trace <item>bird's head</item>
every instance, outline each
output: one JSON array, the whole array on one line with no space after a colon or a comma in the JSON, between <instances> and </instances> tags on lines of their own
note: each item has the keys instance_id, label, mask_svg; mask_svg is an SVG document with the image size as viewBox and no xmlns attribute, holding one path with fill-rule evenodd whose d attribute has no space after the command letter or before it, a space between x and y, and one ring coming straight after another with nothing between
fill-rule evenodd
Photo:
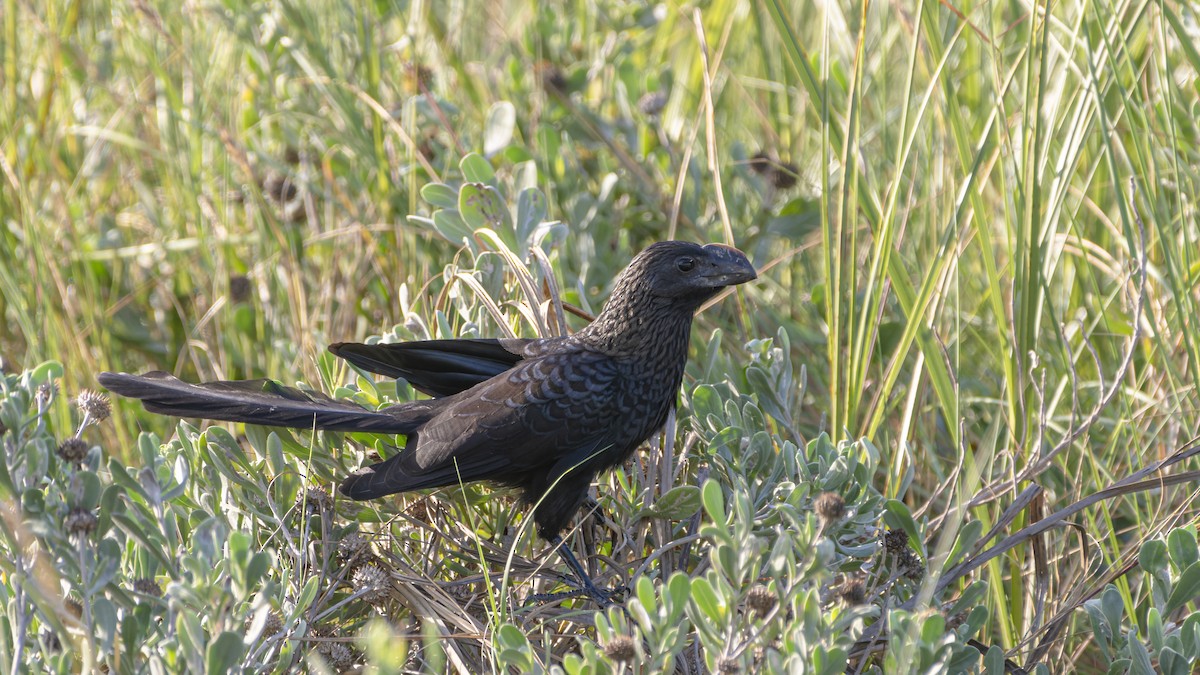
<instances>
[{"instance_id":1,"label":"bird's head","mask_svg":"<svg viewBox=\"0 0 1200 675\"><path fill-rule=\"evenodd\" d=\"M757 273L745 254L733 247L720 244L701 245L679 241L654 243L637 255L617 280L612 293L603 310L593 323L576 335L578 339L612 352L635 353L658 353L665 349L673 351L670 358L681 366L686 357L687 339L694 312L723 288L757 279Z\"/></svg>"},{"instance_id":2,"label":"bird's head","mask_svg":"<svg viewBox=\"0 0 1200 675\"><path fill-rule=\"evenodd\" d=\"M618 289L628 284L636 284L656 297L670 299L695 308L714 295L722 288L747 282L757 278L757 273L745 254L735 248L722 244L701 245L680 241L654 243L635 257L617 285Z\"/></svg>"}]
</instances>

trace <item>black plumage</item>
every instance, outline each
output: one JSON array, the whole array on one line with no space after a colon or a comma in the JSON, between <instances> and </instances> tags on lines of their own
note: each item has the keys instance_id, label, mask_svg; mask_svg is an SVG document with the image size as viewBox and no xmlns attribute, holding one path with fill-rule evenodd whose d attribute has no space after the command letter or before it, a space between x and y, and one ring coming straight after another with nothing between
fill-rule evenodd
<instances>
[{"instance_id":1,"label":"black plumage","mask_svg":"<svg viewBox=\"0 0 1200 675\"><path fill-rule=\"evenodd\" d=\"M596 320L572 336L540 339L446 340L374 345L341 343L330 346L331 352L366 370L403 379L435 398L373 410L262 380L187 384L162 372L138 376L104 372L99 381L112 392L142 400L148 410L170 415L303 428L407 434L403 452L356 472L343 481L339 491L352 499L363 500L411 490L487 480L520 487L533 508L538 534L555 542L580 505L595 474L620 463L664 423L677 398L686 362L693 312L724 287L752 280L757 274L743 253L729 246L671 241L653 244L636 257L618 279L610 299Z\"/></svg>"}]
</instances>

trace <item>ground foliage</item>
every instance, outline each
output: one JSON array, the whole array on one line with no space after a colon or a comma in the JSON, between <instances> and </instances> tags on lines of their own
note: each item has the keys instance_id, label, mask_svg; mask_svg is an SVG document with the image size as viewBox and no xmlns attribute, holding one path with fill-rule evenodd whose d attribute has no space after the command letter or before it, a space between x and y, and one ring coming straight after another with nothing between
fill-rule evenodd
<instances>
[{"instance_id":1,"label":"ground foliage","mask_svg":"<svg viewBox=\"0 0 1200 675\"><path fill-rule=\"evenodd\" d=\"M1200 655L1200 558L1195 529L1197 402L1197 182L1200 164L1198 14L1188 3L910 5L735 1L703 6L583 1L553 8L535 3L121 3L5 3L0 118L0 490L3 500L0 656L10 671L202 672L375 669L536 672L977 671L1187 672ZM350 371L321 350L332 340L563 334L584 326L634 251L663 238L729 242L750 253L761 276L700 315L677 417L624 469L602 478L569 540L604 584L629 587L627 607L600 612L582 599L528 604L529 594L570 590L565 573L532 535L510 493L477 485L356 505L334 496L338 477L398 445L396 438L182 424L91 393L96 371L165 369L190 380L274 376L373 406L414 397L412 389Z\"/></svg>"}]
</instances>

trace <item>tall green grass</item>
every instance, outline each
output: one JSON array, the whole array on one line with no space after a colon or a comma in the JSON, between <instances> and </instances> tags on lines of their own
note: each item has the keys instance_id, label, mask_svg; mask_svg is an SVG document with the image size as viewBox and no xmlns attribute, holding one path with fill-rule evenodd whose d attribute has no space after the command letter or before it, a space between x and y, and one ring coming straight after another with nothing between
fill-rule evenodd
<instances>
[{"instance_id":1,"label":"tall green grass","mask_svg":"<svg viewBox=\"0 0 1200 675\"><path fill-rule=\"evenodd\" d=\"M881 454L873 486L914 514L933 571L957 544L974 554L1165 459L1199 434L1197 195L1200 191L1200 63L1195 6L1172 2L946 4L826 3L732 0L702 7L576 1L554 9L537 3L222 3L8 2L3 8L3 98L0 109L0 352L8 373L54 358L64 364L63 391L93 387L97 371L166 369L190 380L265 376L335 388L349 376L321 356L325 343L387 333L398 338L554 331L529 319L537 302L508 263L438 232L425 184L463 181L462 157L486 151L495 182L513 203L521 188L536 187L547 197L547 266L525 259L552 298L593 313L634 251L666 236L737 244L764 270L760 281L699 317L692 357L699 361L715 328L728 364L749 362L749 341L784 334L796 375L770 430L799 446L818 435L868 439ZM970 576L988 582L983 643L1000 647L1017 663L1105 663L1080 606L1113 583L1126 615L1144 635L1153 593L1143 574L1122 574L1146 543L1195 522L1195 483L1164 478L1187 465L1156 473L1164 486L1122 489L990 558ZM683 409L679 431L659 441L679 457L653 455L601 484L619 567L686 533L637 516L674 487L699 484L701 423ZM462 561L411 572L442 580L480 575L479 560L506 556L518 518L509 503L472 488L383 508L387 520L415 503L447 510L485 543ZM96 429L106 453L137 466L139 428L169 435L175 424L118 401L115 423ZM513 618L477 618L446 598L412 593L408 603L479 628ZM450 661L492 663L466 638L447 641ZM539 665L561 661L566 642L533 639ZM722 378L696 364L684 391ZM671 546L661 578L690 560ZM666 95L660 111L641 110L638 102L656 91ZM576 314L551 311L569 331L584 324ZM47 412L62 429L71 425L67 406ZM969 543L961 535L968 526L989 534ZM333 479L340 458L312 475ZM408 516L432 528L444 515ZM765 172L752 158L762 151L774 162Z\"/></svg>"}]
</instances>

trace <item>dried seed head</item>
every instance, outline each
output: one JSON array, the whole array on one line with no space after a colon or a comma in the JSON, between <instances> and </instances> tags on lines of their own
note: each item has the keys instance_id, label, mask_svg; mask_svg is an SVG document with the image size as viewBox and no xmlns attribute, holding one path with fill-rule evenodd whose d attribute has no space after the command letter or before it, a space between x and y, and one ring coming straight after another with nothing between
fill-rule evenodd
<instances>
[{"instance_id":1,"label":"dried seed head","mask_svg":"<svg viewBox=\"0 0 1200 675\"><path fill-rule=\"evenodd\" d=\"M637 656L637 651L636 644L632 637L625 635L617 635L609 642L604 647L604 653L612 660L616 662L632 662Z\"/></svg>"},{"instance_id":2,"label":"dried seed head","mask_svg":"<svg viewBox=\"0 0 1200 675\"><path fill-rule=\"evenodd\" d=\"M355 657L353 650L344 642L328 639L339 637L337 629L326 624L309 627L309 633L312 637L321 639L310 642L314 650L324 658L335 670L340 671L347 669L352 665Z\"/></svg>"},{"instance_id":3,"label":"dried seed head","mask_svg":"<svg viewBox=\"0 0 1200 675\"><path fill-rule=\"evenodd\" d=\"M296 182L286 174L271 171L262 182L262 188L265 195L274 202L281 205L292 202L298 194L298 188Z\"/></svg>"},{"instance_id":4,"label":"dried seed head","mask_svg":"<svg viewBox=\"0 0 1200 675\"><path fill-rule=\"evenodd\" d=\"M157 598L162 597L163 591L157 581L152 578L137 578L133 584L133 590L141 594Z\"/></svg>"},{"instance_id":5,"label":"dried seed head","mask_svg":"<svg viewBox=\"0 0 1200 675\"><path fill-rule=\"evenodd\" d=\"M251 292L252 288L250 280L246 275L230 275L228 282L230 298L234 303L243 303L250 299Z\"/></svg>"},{"instance_id":6,"label":"dried seed head","mask_svg":"<svg viewBox=\"0 0 1200 675\"><path fill-rule=\"evenodd\" d=\"M405 511L410 517L419 522L430 522L431 516L429 498L425 496L418 501L410 505Z\"/></svg>"},{"instance_id":7,"label":"dried seed head","mask_svg":"<svg viewBox=\"0 0 1200 675\"><path fill-rule=\"evenodd\" d=\"M69 597L64 599L63 603L64 607L70 614L76 618L82 617L83 608L81 603L75 599Z\"/></svg>"},{"instance_id":8,"label":"dried seed head","mask_svg":"<svg viewBox=\"0 0 1200 675\"><path fill-rule=\"evenodd\" d=\"M774 158L765 151L760 151L746 161L751 170L762 176L778 189L787 189L793 187L797 182L799 170L794 164Z\"/></svg>"},{"instance_id":9,"label":"dried seed head","mask_svg":"<svg viewBox=\"0 0 1200 675\"><path fill-rule=\"evenodd\" d=\"M563 72L556 66L548 65L543 68L541 76L543 86L548 92L559 94L566 94L569 86L569 81Z\"/></svg>"},{"instance_id":10,"label":"dried seed head","mask_svg":"<svg viewBox=\"0 0 1200 675\"><path fill-rule=\"evenodd\" d=\"M83 390L78 396L76 400L76 404L81 411L93 422L102 422L110 416L111 412L111 406L107 398L102 394L89 390Z\"/></svg>"},{"instance_id":11,"label":"dried seed head","mask_svg":"<svg viewBox=\"0 0 1200 675\"><path fill-rule=\"evenodd\" d=\"M472 584L465 584L457 583L443 588L448 594L462 605L466 605L476 594Z\"/></svg>"},{"instance_id":12,"label":"dried seed head","mask_svg":"<svg viewBox=\"0 0 1200 675\"><path fill-rule=\"evenodd\" d=\"M64 519L63 524L64 529L70 534L85 537L90 534L95 529L98 520L96 515L90 510L77 507L71 510Z\"/></svg>"},{"instance_id":13,"label":"dried seed head","mask_svg":"<svg viewBox=\"0 0 1200 675\"><path fill-rule=\"evenodd\" d=\"M35 396L39 404L43 406L51 401L57 394L59 390L57 382L52 381L40 384L37 390Z\"/></svg>"},{"instance_id":14,"label":"dried seed head","mask_svg":"<svg viewBox=\"0 0 1200 675\"><path fill-rule=\"evenodd\" d=\"M422 64L414 62L409 62L404 68L406 77L410 80L411 86L413 90L419 93L423 90L431 89L434 83L434 72L428 67Z\"/></svg>"},{"instance_id":15,"label":"dried seed head","mask_svg":"<svg viewBox=\"0 0 1200 675\"><path fill-rule=\"evenodd\" d=\"M882 537L884 548L887 553L895 555L902 551L908 551L908 535L902 530L889 530L884 533Z\"/></svg>"},{"instance_id":16,"label":"dried seed head","mask_svg":"<svg viewBox=\"0 0 1200 675\"><path fill-rule=\"evenodd\" d=\"M280 632L283 628L283 624L280 615L276 612L272 611L268 615L263 628L263 635L268 636L274 635Z\"/></svg>"},{"instance_id":17,"label":"dried seed head","mask_svg":"<svg viewBox=\"0 0 1200 675\"><path fill-rule=\"evenodd\" d=\"M353 586L365 602L374 605L386 600L389 596L391 588L390 578L387 573L376 564L367 564L359 567L352 573L351 580Z\"/></svg>"},{"instance_id":18,"label":"dried seed head","mask_svg":"<svg viewBox=\"0 0 1200 675\"><path fill-rule=\"evenodd\" d=\"M325 641L318 643L316 650L328 663L334 670L339 672L347 670L354 665L355 655L353 650L344 642Z\"/></svg>"},{"instance_id":19,"label":"dried seed head","mask_svg":"<svg viewBox=\"0 0 1200 675\"><path fill-rule=\"evenodd\" d=\"M369 553L369 541L358 532L351 532L342 538L338 543L338 554L341 561L346 562L353 562L357 559L361 562Z\"/></svg>"},{"instance_id":20,"label":"dried seed head","mask_svg":"<svg viewBox=\"0 0 1200 675\"><path fill-rule=\"evenodd\" d=\"M739 673L741 670L740 666L736 659L725 657L718 660L717 671L720 673L728 675Z\"/></svg>"},{"instance_id":21,"label":"dried seed head","mask_svg":"<svg viewBox=\"0 0 1200 675\"><path fill-rule=\"evenodd\" d=\"M71 437L60 444L57 450L58 456L65 462L72 463L77 465L83 462L87 457L90 448L89 444L77 437Z\"/></svg>"},{"instance_id":22,"label":"dried seed head","mask_svg":"<svg viewBox=\"0 0 1200 675\"><path fill-rule=\"evenodd\" d=\"M760 151L748 160L747 163L752 171L759 174L764 174L770 171L775 163L765 151Z\"/></svg>"},{"instance_id":23,"label":"dried seed head","mask_svg":"<svg viewBox=\"0 0 1200 675\"><path fill-rule=\"evenodd\" d=\"M814 509L823 526L836 522L842 519L845 514L845 501L841 495L831 492L823 492L817 496L814 502Z\"/></svg>"},{"instance_id":24,"label":"dried seed head","mask_svg":"<svg viewBox=\"0 0 1200 675\"><path fill-rule=\"evenodd\" d=\"M647 92L638 100L637 105L638 109L645 115L653 117L658 115L664 108L668 100L667 93L662 91Z\"/></svg>"},{"instance_id":25,"label":"dried seed head","mask_svg":"<svg viewBox=\"0 0 1200 675\"><path fill-rule=\"evenodd\" d=\"M318 487L310 487L298 495L297 501L303 508L307 514L320 514L332 509L333 503L332 498L328 492L322 488Z\"/></svg>"},{"instance_id":26,"label":"dried seed head","mask_svg":"<svg viewBox=\"0 0 1200 675\"><path fill-rule=\"evenodd\" d=\"M866 585L863 577L852 577L845 579L837 591L837 597L844 603L849 606L855 606L863 604L866 599Z\"/></svg>"},{"instance_id":27,"label":"dried seed head","mask_svg":"<svg viewBox=\"0 0 1200 675\"><path fill-rule=\"evenodd\" d=\"M898 568L903 574L907 578L914 582L918 582L922 580L925 574L925 567L923 562L913 553L907 549L899 555Z\"/></svg>"},{"instance_id":28,"label":"dried seed head","mask_svg":"<svg viewBox=\"0 0 1200 675\"><path fill-rule=\"evenodd\" d=\"M776 606L778 599L775 593L770 590L767 586L759 584L752 587L749 591L747 597L747 606L760 617L767 615Z\"/></svg>"},{"instance_id":29,"label":"dried seed head","mask_svg":"<svg viewBox=\"0 0 1200 675\"><path fill-rule=\"evenodd\" d=\"M786 162L779 162L773 169L770 176L775 187L781 189L788 189L796 185L798 178L798 168L793 164Z\"/></svg>"}]
</instances>

